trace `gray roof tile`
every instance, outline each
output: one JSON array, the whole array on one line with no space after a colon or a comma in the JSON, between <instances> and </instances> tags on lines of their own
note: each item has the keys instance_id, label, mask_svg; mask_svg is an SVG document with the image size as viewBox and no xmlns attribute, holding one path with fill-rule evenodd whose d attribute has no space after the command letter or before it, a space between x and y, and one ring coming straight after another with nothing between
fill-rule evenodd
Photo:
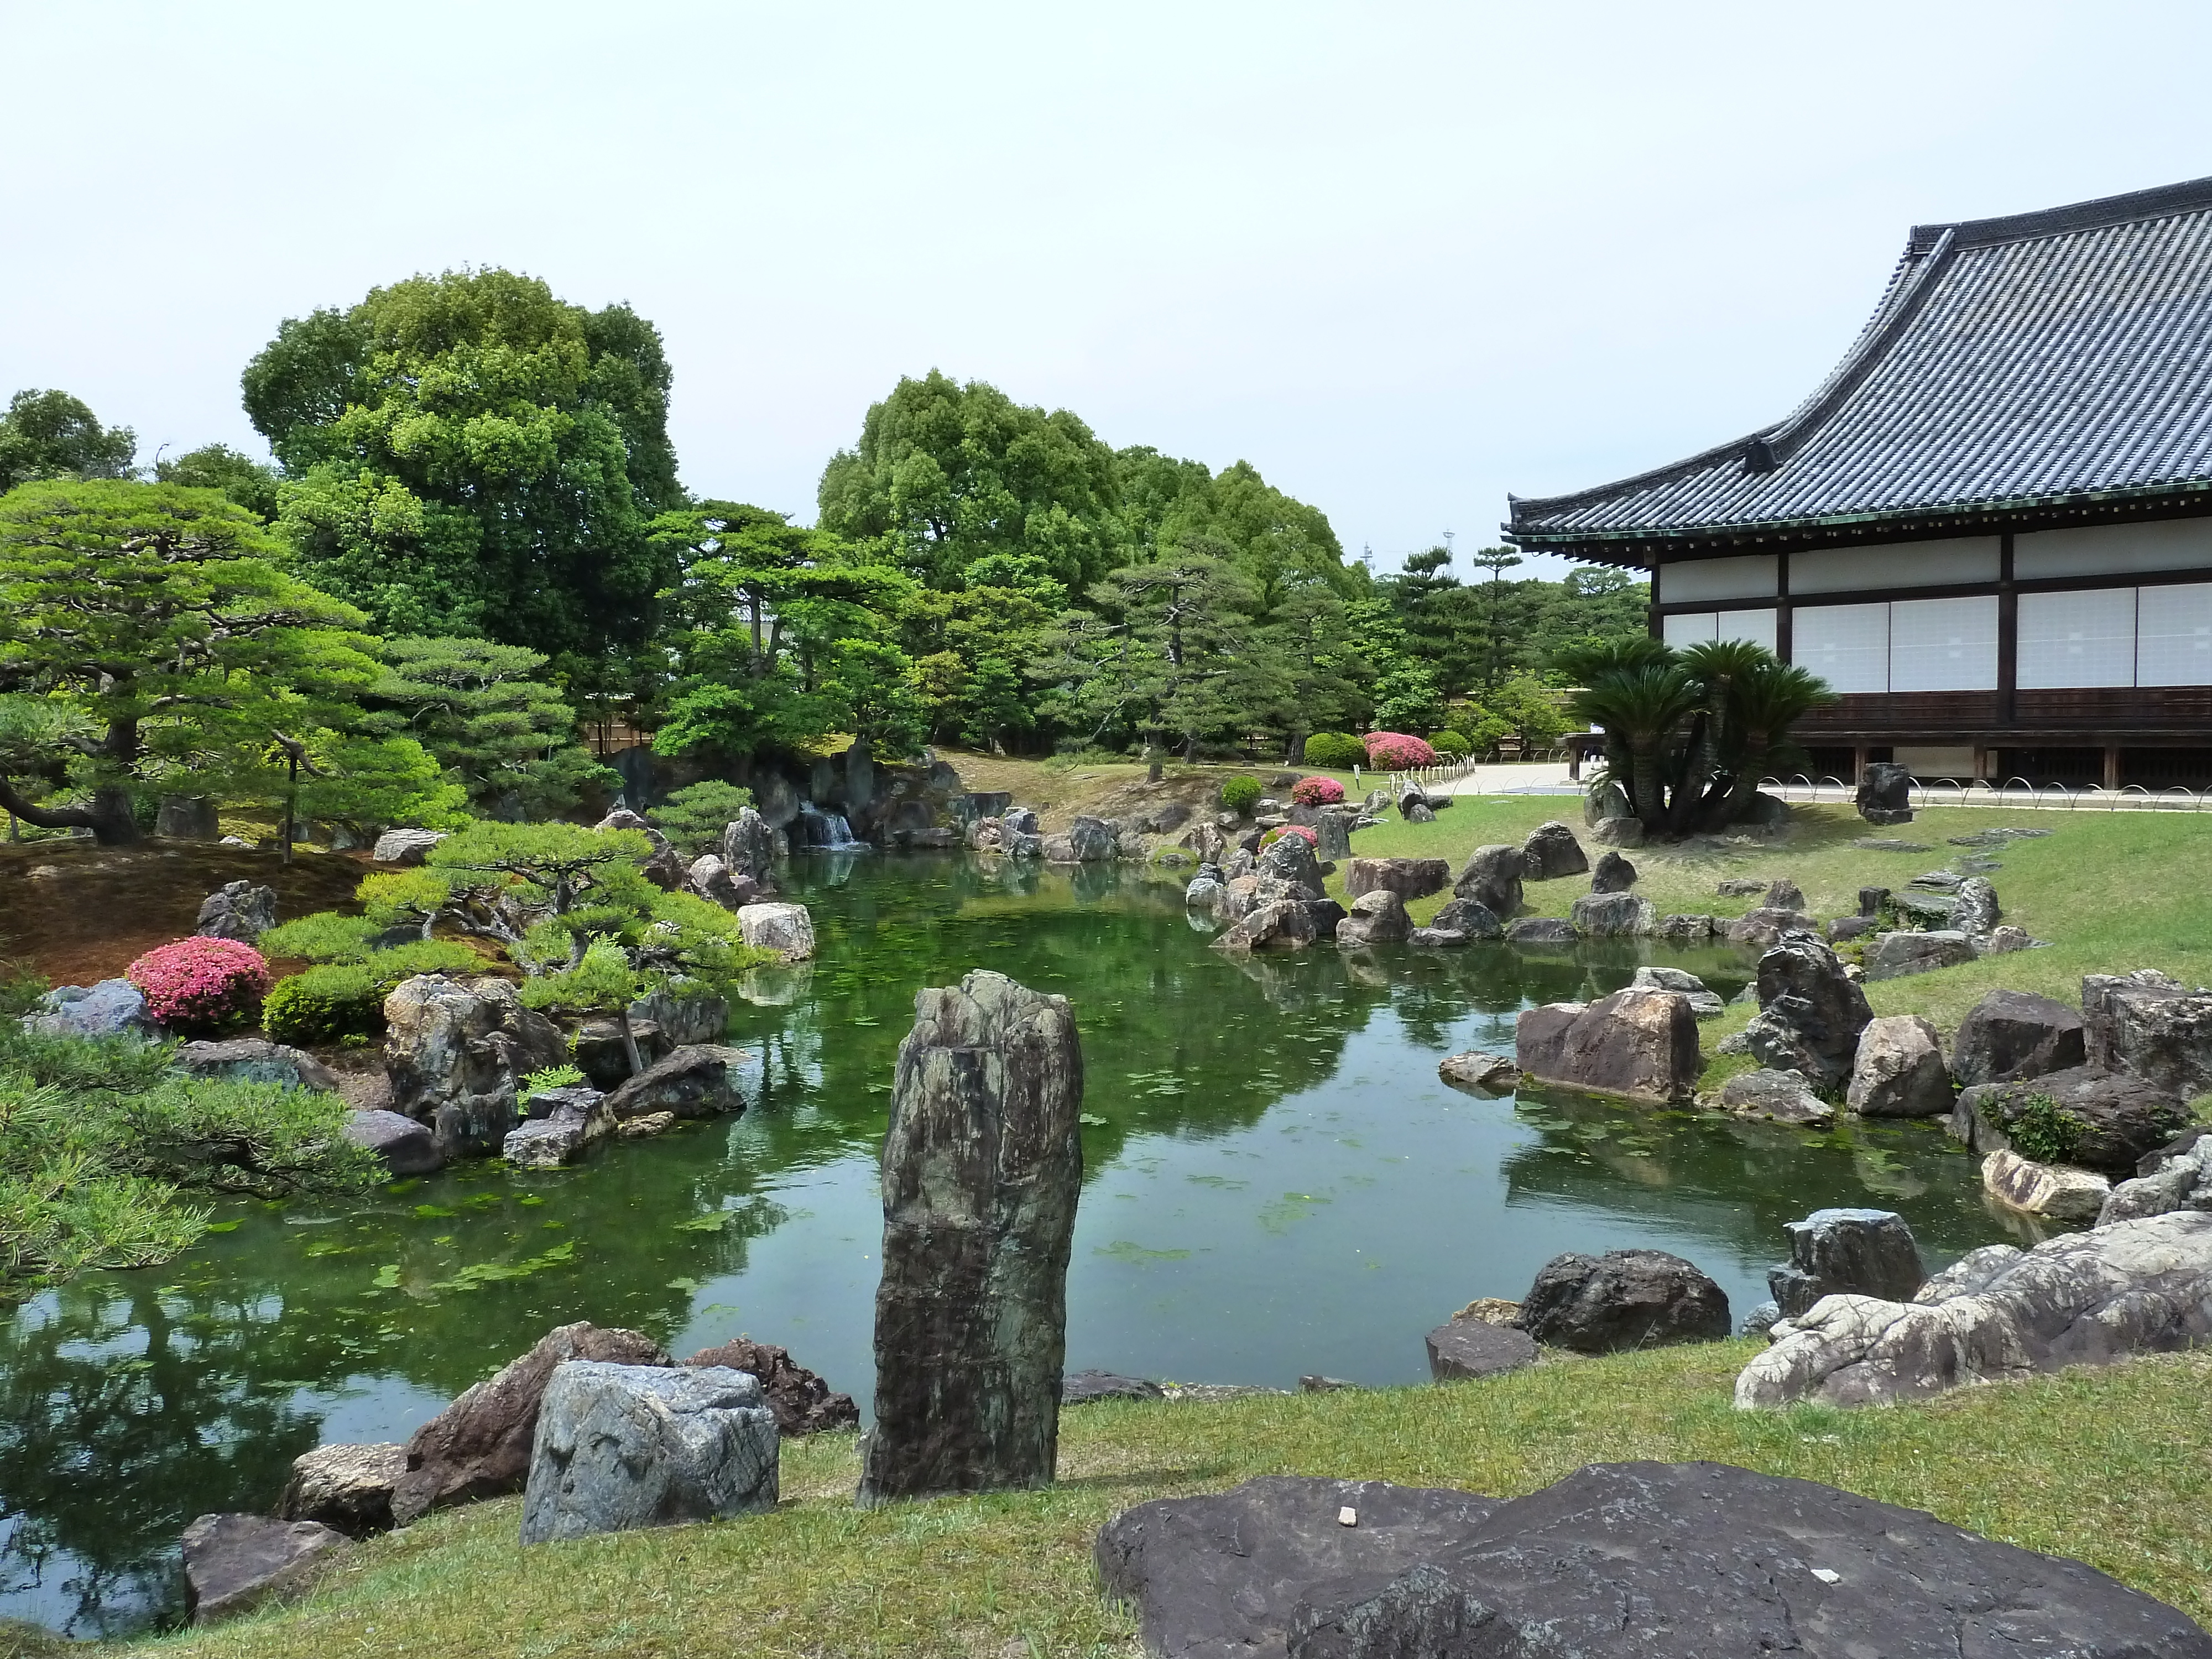
<instances>
[{"instance_id":1,"label":"gray roof tile","mask_svg":"<svg viewBox=\"0 0 2212 1659\"><path fill-rule=\"evenodd\" d=\"M1843 362L1789 419L1666 468L1566 496L1513 500L1510 531L1536 546L1692 537L1887 517L1910 520L1981 508L2212 487L2212 179L2037 213L1915 228L1880 305Z\"/></svg>"}]
</instances>

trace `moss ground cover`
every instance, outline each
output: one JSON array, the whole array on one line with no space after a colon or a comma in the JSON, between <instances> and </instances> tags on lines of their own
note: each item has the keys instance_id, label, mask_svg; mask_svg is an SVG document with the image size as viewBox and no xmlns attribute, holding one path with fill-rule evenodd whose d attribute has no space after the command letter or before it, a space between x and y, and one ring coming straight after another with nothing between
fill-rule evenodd
<instances>
[{"instance_id":1,"label":"moss ground cover","mask_svg":"<svg viewBox=\"0 0 2212 1659\"><path fill-rule=\"evenodd\" d=\"M1966 1391L1929 1406L1883 1411L1738 1413L1729 1401L1731 1377L1756 1345L1740 1341L1589 1360L1561 1359L1485 1383L1202 1403L1102 1404L1064 1415L1058 1486L1046 1492L929 1502L861 1514L849 1504L858 1464L851 1436L786 1446L781 1507L769 1516L522 1549L515 1542L520 1504L507 1499L446 1514L363 1548L301 1606L134 1648L134 1653L249 1659L422 1652L463 1659L563 1655L933 1656L1135 1655L1133 1621L1097 1598L1089 1554L1095 1528L1123 1507L1158 1496L1218 1489L1261 1473L1374 1478L1519 1496L1594 1460L1707 1458L1837 1485L2021 1545L2081 1559L2203 1620L2212 1619L2212 1431L2200 1408L2212 1356L2179 1356Z\"/></svg>"}]
</instances>

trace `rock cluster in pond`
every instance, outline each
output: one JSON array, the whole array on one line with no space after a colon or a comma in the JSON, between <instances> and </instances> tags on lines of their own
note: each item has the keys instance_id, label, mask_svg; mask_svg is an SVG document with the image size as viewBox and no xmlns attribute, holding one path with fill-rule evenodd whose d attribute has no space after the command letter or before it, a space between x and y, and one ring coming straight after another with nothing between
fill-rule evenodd
<instances>
[{"instance_id":1,"label":"rock cluster in pond","mask_svg":"<svg viewBox=\"0 0 2212 1659\"><path fill-rule=\"evenodd\" d=\"M568 1048L557 1027L543 1015L522 1006L511 983L488 977L464 981L435 975L409 978L386 998L385 1066L391 1084L392 1109L427 1124L443 1157L495 1152L515 1122L518 1085L532 1073L568 1063Z\"/></svg>"},{"instance_id":2,"label":"rock cluster in pond","mask_svg":"<svg viewBox=\"0 0 2212 1659\"><path fill-rule=\"evenodd\" d=\"M737 1083L737 1073L746 1057L742 1050L720 1044L697 1043L678 1047L638 1074L629 1078L607 1095L605 1105L611 1116L618 1123L665 1113L678 1119L696 1119L742 1114L746 1105Z\"/></svg>"},{"instance_id":3,"label":"rock cluster in pond","mask_svg":"<svg viewBox=\"0 0 2212 1659\"><path fill-rule=\"evenodd\" d=\"M1531 880L1547 880L1587 873L1592 868L1587 854L1568 825L1558 821L1548 821L1530 832L1522 843L1523 878Z\"/></svg>"},{"instance_id":4,"label":"rock cluster in pond","mask_svg":"<svg viewBox=\"0 0 2212 1659\"><path fill-rule=\"evenodd\" d=\"M1999 1244L1975 1251L1926 1282L1910 1302L1861 1296L1832 1296L1769 1332L1774 1345L1739 1374L1735 1399L1741 1408L1776 1407L1808 1400L1838 1406L1892 1403L1928 1397L1960 1385L2019 1377L2074 1364L2102 1364L2137 1353L2175 1351L2212 1338L2212 1214L2186 1211L2109 1224L2052 1239L2026 1252Z\"/></svg>"},{"instance_id":5,"label":"rock cluster in pond","mask_svg":"<svg viewBox=\"0 0 2212 1659\"><path fill-rule=\"evenodd\" d=\"M252 944L276 924L277 896L272 887L255 885L245 880L232 881L202 902L194 931L196 936L223 939Z\"/></svg>"},{"instance_id":6,"label":"rock cluster in pond","mask_svg":"<svg viewBox=\"0 0 2212 1659\"><path fill-rule=\"evenodd\" d=\"M1083 1170L1079 1116L1084 1078L1075 1019L1066 999L1038 994L995 973L975 970L956 987L925 990L916 997L916 1024L900 1046L882 1164L884 1236L876 1310L876 1428L868 1439L858 1498L865 1505L937 1493L1041 1486L1053 1479L1065 1334L1065 1281Z\"/></svg>"},{"instance_id":7,"label":"rock cluster in pond","mask_svg":"<svg viewBox=\"0 0 2212 1659\"><path fill-rule=\"evenodd\" d=\"M1158 1500L1125 1511L1099 1530L1093 1560L1103 1593L1134 1610L1146 1651L1165 1659L1414 1659L1418 1656L1598 1659L1706 1659L1787 1650L1809 1656L2045 1653L2206 1659L2212 1639L2181 1613L2083 1565L1988 1540L1931 1516L1812 1483L1712 1463L1589 1464L1552 1486L1509 1503L1449 1491L1294 1477L1265 1477L1223 1493Z\"/></svg>"},{"instance_id":8,"label":"rock cluster in pond","mask_svg":"<svg viewBox=\"0 0 2212 1659\"><path fill-rule=\"evenodd\" d=\"M311 1521L284 1521L252 1515L228 1513L199 1516L184 1529L182 1547L188 1610L194 1623L204 1625L245 1613L260 1604L303 1589L326 1559L348 1541L343 1534Z\"/></svg>"},{"instance_id":9,"label":"rock cluster in pond","mask_svg":"<svg viewBox=\"0 0 2212 1659\"><path fill-rule=\"evenodd\" d=\"M1790 1244L1790 1261L1768 1271L1768 1287L1781 1316L1796 1318L1827 1295L1863 1295L1903 1301L1913 1297L1928 1279L1913 1236L1904 1218L1896 1212L1867 1208L1824 1208L1786 1225Z\"/></svg>"},{"instance_id":10,"label":"rock cluster in pond","mask_svg":"<svg viewBox=\"0 0 2212 1659\"><path fill-rule=\"evenodd\" d=\"M729 1368L626 1364L583 1360L556 1365L544 1389L535 1428L522 1513L521 1541L526 1545L620 1531L725 1518L773 1509L778 1497L779 1428L757 1377Z\"/></svg>"},{"instance_id":11,"label":"rock cluster in pond","mask_svg":"<svg viewBox=\"0 0 2212 1659\"><path fill-rule=\"evenodd\" d=\"M1685 1258L1656 1249L1613 1250L1597 1257L1572 1252L1555 1257L1541 1268L1522 1301L1514 1325L1540 1345L1594 1354L1726 1338L1731 1329L1728 1297L1718 1284Z\"/></svg>"},{"instance_id":12,"label":"rock cluster in pond","mask_svg":"<svg viewBox=\"0 0 2212 1659\"><path fill-rule=\"evenodd\" d=\"M435 1508L522 1491L527 1477L540 1406L549 1380L557 1365L574 1360L602 1361L616 1364L665 1366L669 1357L657 1344L638 1332L580 1322L556 1328L491 1377L472 1386L416 1431L406 1444L407 1468L391 1501L394 1520L404 1526Z\"/></svg>"},{"instance_id":13,"label":"rock cluster in pond","mask_svg":"<svg viewBox=\"0 0 2212 1659\"><path fill-rule=\"evenodd\" d=\"M1516 1021L1516 1061L1522 1071L1537 1079L1578 1088L1657 1102L1686 1099L1692 1093L1701 1065L1695 1015L1686 997L1678 993L1629 988L1588 1004L1551 1004L1522 1012Z\"/></svg>"}]
</instances>

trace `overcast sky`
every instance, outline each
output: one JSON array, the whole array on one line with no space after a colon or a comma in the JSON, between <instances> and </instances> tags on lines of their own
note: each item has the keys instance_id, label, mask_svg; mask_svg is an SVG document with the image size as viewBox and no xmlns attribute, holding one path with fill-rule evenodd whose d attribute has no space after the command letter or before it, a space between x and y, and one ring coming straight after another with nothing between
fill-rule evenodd
<instances>
[{"instance_id":1,"label":"overcast sky","mask_svg":"<svg viewBox=\"0 0 2212 1659\"><path fill-rule=\"evenodd\" d=\"M2204 80L2212 8L2199 3L1723 3L908 5L228 4L0 3L0 390L58 385L141 434L141 459L216 440L265 453L239 409L238 371L280 321L416 272L489 264L532 272L580 305L626 300L660 327L676 371L672 426L687 485L811 517L820 469L900 375L935 368L1081 416L1105 439L1224 465L1245 458L1387 567L1452 528L1462 550L1494 542L1507 496L1571 490L1673 459L1784 416L1841 354L1881 289L1911 223L2028 210L2212 173Z\"/></svg>"}]
</instances>

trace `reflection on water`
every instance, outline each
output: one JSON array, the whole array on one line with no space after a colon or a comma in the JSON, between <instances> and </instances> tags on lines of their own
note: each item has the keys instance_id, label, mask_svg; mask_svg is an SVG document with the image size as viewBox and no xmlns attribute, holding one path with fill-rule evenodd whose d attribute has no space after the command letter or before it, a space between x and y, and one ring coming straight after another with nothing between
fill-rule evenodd
<instances>
[{"instance_id":1,"label":"reflection on water","mask_svg":"<svg viewBox=\"0 0 2212 1659\"><path fill-rule=\"evenodd\" d=\"M895 1054L919 988L987 966L1075 1001L1087 1066L1086 1182L1071 1270L1069 1363L1182 1379L1288 1384L1306 1370L1388 1384L1424 1376L1423 1332L1475 1296L1516 1296L1558 1251L1654 1245L1692 1256L1747 1310L1783 1248L1782 1224L1824 1204L1872 1203L1904 1211L1936 1261L1998 1237L1966 1159L1929 1125L1853 1125L1821 1135L1561 1097L1484 1099L1443 1087L1435 1062L1464 1048L1510 1048L1513 1016L1529 1003L1598 995L1627 981L1633 948L1522 956L1503 947L1230 958L1191 928L1175 887L1106 867L1069 872L898 855L794 860L788 882L815 911L819 959L749 975L730 1036L751 1053L754 1106L743 1118L614 1147L584 1170L526 1175L476 1169L396 1186L360 1207L233 1206L234 1228L156 1273L94 1275L34 1299L0 1323L0 1613L93 1635L137 1626L175 1605L173 1539L195 1513L270 1506L295 1455L322 1440L396 1439L556 1323L580 1318L642 1329L680 1354L741 1333L780 1343L866 1404L880 1216L874 1176ZM1747 976L1741 957L1670 952L1728 994Z\"/></svg>"}]
</instances>

